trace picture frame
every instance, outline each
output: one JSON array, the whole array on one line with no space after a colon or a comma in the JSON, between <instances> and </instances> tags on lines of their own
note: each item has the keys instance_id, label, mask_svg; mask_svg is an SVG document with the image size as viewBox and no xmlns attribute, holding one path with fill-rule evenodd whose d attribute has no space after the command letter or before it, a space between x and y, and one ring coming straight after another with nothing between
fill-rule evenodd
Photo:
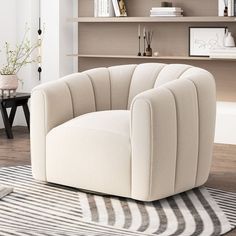
<instances>
[{"instance_id":1,"label":"picture frame","mask_svg":"<svg viewBox=\"0 0 236 236\"><path fill-rule=\"evenodd\" d=\"M224 43L225 35L227 31L227 27L189 27L189 56L192 57L209 57L209 54L211 50L224 47Z\"/></svg>"}]
</instances>

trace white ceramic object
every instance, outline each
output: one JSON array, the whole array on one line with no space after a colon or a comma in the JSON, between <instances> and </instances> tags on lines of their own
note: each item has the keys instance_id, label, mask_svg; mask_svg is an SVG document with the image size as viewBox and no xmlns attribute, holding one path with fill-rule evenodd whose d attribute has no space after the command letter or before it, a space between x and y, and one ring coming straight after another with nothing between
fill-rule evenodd
<instances>
[{"instance_id":1,"label":"white ceramic object","mask_svg":"<svg viewBox=\"0 0 236 236\"><path fill-rule=\"evenodd\" d=\"M228 32L225 38L225 47L235 47L235 41L233 37L231 32Z\"/></svg>"},{"instance_id":2,"label":"white ceramic object","mask_svg":"<svg viewBox=\"0 0 236 236\"><path fill-rule=\"evenodd\" d=\"M9 96L13 95L14 96L18 87L18 77L15 75L0 75L0 95L3 96Z\"/></svg>"},{"instance_id":3,"label":"white ceramic object","mask_svg":"<svg viewBox=\"0 0 236 236\"><path fill-rule=\"evenodd\" d=\"M153 56L154 54L154 57L158 57L159 56L159 52L154 52Z\"/></svg>"},{"instance_id":4,"label":"white ceramic object","mask_svg":"<svg viewBox=\"0 0 236 236\"><path fill-rule=\"evenodd\" d=\"M17 75L0 75L0 90L16 90L18 87L18 80Z\"/></svg>"}]
</instances>

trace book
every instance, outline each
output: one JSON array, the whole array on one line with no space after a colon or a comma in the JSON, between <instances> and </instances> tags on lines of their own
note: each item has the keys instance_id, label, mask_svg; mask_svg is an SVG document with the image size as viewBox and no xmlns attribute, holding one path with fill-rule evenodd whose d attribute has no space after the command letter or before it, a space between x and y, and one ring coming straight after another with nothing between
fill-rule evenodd
<instances>
[{"instance_id":1,"label":"book","mask_svg":"<svg viewBox=\"0 0 236 236\"><path fill-rule=\"evenodd\" d=\"M228 48L230 47L226 47L224 48L220 48L211 50L210 53L217 53L217 54L221 53L226 54L224 53L229 54L236 54L236 47L232 47Z\"/></svg>"},{"instance_id":2,"label":"book","mask_svg":"<svg viewBox=\"0 0 236 236\"><path fill-rule=\"evenodd\" d=\"M183 10L181 8L173 7L159 7L155 8L152 8L150 11L151 14L150 15L151 17L155 17L156 15L156 17L160 16L158 17L179 16L183 16Z\"/></svg>"},{"instance_id":3,"label":"book","mask_svg":"<svg viewBox=\"0 0 236 236\"><path fill-rule=\"evenodd\" d=\"M94 17L98 17L98 0L94 0Z\"/></svg>"},{"instance_id":4,"label":"book","mask_svg":"<svg viewBox=\"0 0 236 236\"><path fill-rule=\"evenodd\" d=\"M169 15L171 14L167 15L169 14L165 15L164 14L162 15L152 15L154 14L150 15L150 17L183 17L183 15Z\"/></svg>"},{"instance_id":5,"label":"book","mask_svg":"<svg viewBox=\"0 0 236 236\"><path fill-rule=\"evenodd\" d=\"M228 16L233 16L234 15L233 10L233 0L228 0Z\"/></svg>"},{"instance_id":6,"label":"book","mask_svg":"<svg viewBox=\"0 0 236 236\"><path fill-rule=\"evenodd\" d=\"M235 55L221 54L209 54L210 58L215 59L236 59L236 53Z\"/></svg>"},{"instance_id":7,"label":"book","mask_svg":"<svg viewBox=\"0 0 236 236\"><path fill-rule=\"evenodd\" d=\"M236 0L234 0L234 16L236 16Z\"/></svg>"},{"instance_id":8,"label":"book","mask_svg":"<svg viewBox=\"0 0 236 236\"><path fill-rule=\"evenodd\" d=\"M224 0L218 0L218 16L224 16L225 2Z\"/></svg>"},{"instance_id":9,"label":"book","mask_svg":"<svg viewBox=\"0 0 236 236\"><path fill-rule=\"evenodd\" d=\"M172 11L160 11L154 10L150 10L151 13L164 13L162 14L169 13L182 13L183 11L184 10Z\"/></svg>"},{"instance_id":10,"label":"book","mask_svg":"<svg viewBox=\"0 0 236 236\"><path fill-rule=\"evenodd\" d=\"M173 13L169 12L163 13L155 12L157 13L151 13L151 15L155 15L159 16L164 15L174 15L179 16L177 15L182 15L182 13L177 13L179 12Z\"/></svg>"},{"instance_id":11,"label":"book","mask_svg":"<svg viewBox=\"0 0 236 236\"><path fill-rule=\"evenodd\" d=\"M112 0L115 13L116 16L119 17L125 17L127 16L127 12L125 2L125 0Z\"/></svg>"},{"instance_id":12,"label":"book","mask_svg":"<svg viewBox=\"0 0 236 236\"><path fill-rule=\"evenodd\" d=\"M214 59L220 58L225 59L223 58L228 59L236 59L236 47L230 48L224 47L226 48L221 48L215 49L210 51L209 54L210 58L216 58Z\"/></svg>"},{"instance_id":13,"label":"book","mask_svg":"<svg viewBox=\"0 0 236 236\"><path fill-rule=\"evenodd\" d=\"M182 9L178 7L153 7L152 10L155 11L182 11Z\"/></svg>"},{"instance_id":14,"label":"book","mask_svg":"<svg viewBox=\"0 0 236 236\"><path fill-rule=\"evenodd\" d=\"M94 3L94 16L97 17L113 17L115 16L112 0L95 0Z\"/></svg>"}]
</instances>

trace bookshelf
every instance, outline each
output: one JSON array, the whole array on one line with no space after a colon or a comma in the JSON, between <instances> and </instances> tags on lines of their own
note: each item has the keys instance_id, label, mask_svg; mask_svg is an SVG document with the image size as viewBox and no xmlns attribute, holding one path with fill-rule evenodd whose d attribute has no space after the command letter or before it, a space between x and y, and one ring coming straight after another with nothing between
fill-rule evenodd
<instances>
[{"instance_id":1,"label":"bookshelf","mask_svg":"<svg viewBox=\"0 0 236 236\"><path fill-rule=\"evenodd\" d=\"M212 59L205 57L188 57L188 31L190 26L192 27L196 26L201 27L227 26L234 36L236 36L236 17L218 17L218 0L173 0L174 5L184 9L185 17L149 17L149 12L152 7L160 5L161 0L125 0L129 17L93 18L93 0L78 0L78 17L72 18L67 18L69 23L78 24L78 52L69 56L77 57L79 62L79 71L99 67L133 63L136 64L148 62L175 63L180 63L189 64L207 69L214 75L216 79L218 100L225 101L236 101L236 71L235 60L231 59ZM137 31L139 23L143 27L154 30L154 39L152 44L153 52L158 51L159 57L137 57L138 49Z\"/></svg>"}]
</instances>

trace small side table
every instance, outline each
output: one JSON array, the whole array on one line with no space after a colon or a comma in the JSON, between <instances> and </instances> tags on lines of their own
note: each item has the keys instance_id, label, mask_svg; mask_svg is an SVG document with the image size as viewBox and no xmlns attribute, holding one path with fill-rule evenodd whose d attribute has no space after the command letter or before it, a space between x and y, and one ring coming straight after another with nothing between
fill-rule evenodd
<instances>
[{"instance_id":1,"label":"small side table","mask_svg":"<svg viewBox=\"0 0 236 236\"><path fill-rule=\"evenodd\" d=\"M28 101L30 97L30 94L28 93L16 93L16 95L14 96L8 97L4 96L0 96L0 108L2 116L6 134L8 139L13 139L12 128L12 127L16 112L18 106L22 106L23 108L24 113L27 125L29 130L30 130L30 115L28 105ZM7 108L11 108L10 115L8 116L7 112Z\"/></svg>"}]
</instances>

